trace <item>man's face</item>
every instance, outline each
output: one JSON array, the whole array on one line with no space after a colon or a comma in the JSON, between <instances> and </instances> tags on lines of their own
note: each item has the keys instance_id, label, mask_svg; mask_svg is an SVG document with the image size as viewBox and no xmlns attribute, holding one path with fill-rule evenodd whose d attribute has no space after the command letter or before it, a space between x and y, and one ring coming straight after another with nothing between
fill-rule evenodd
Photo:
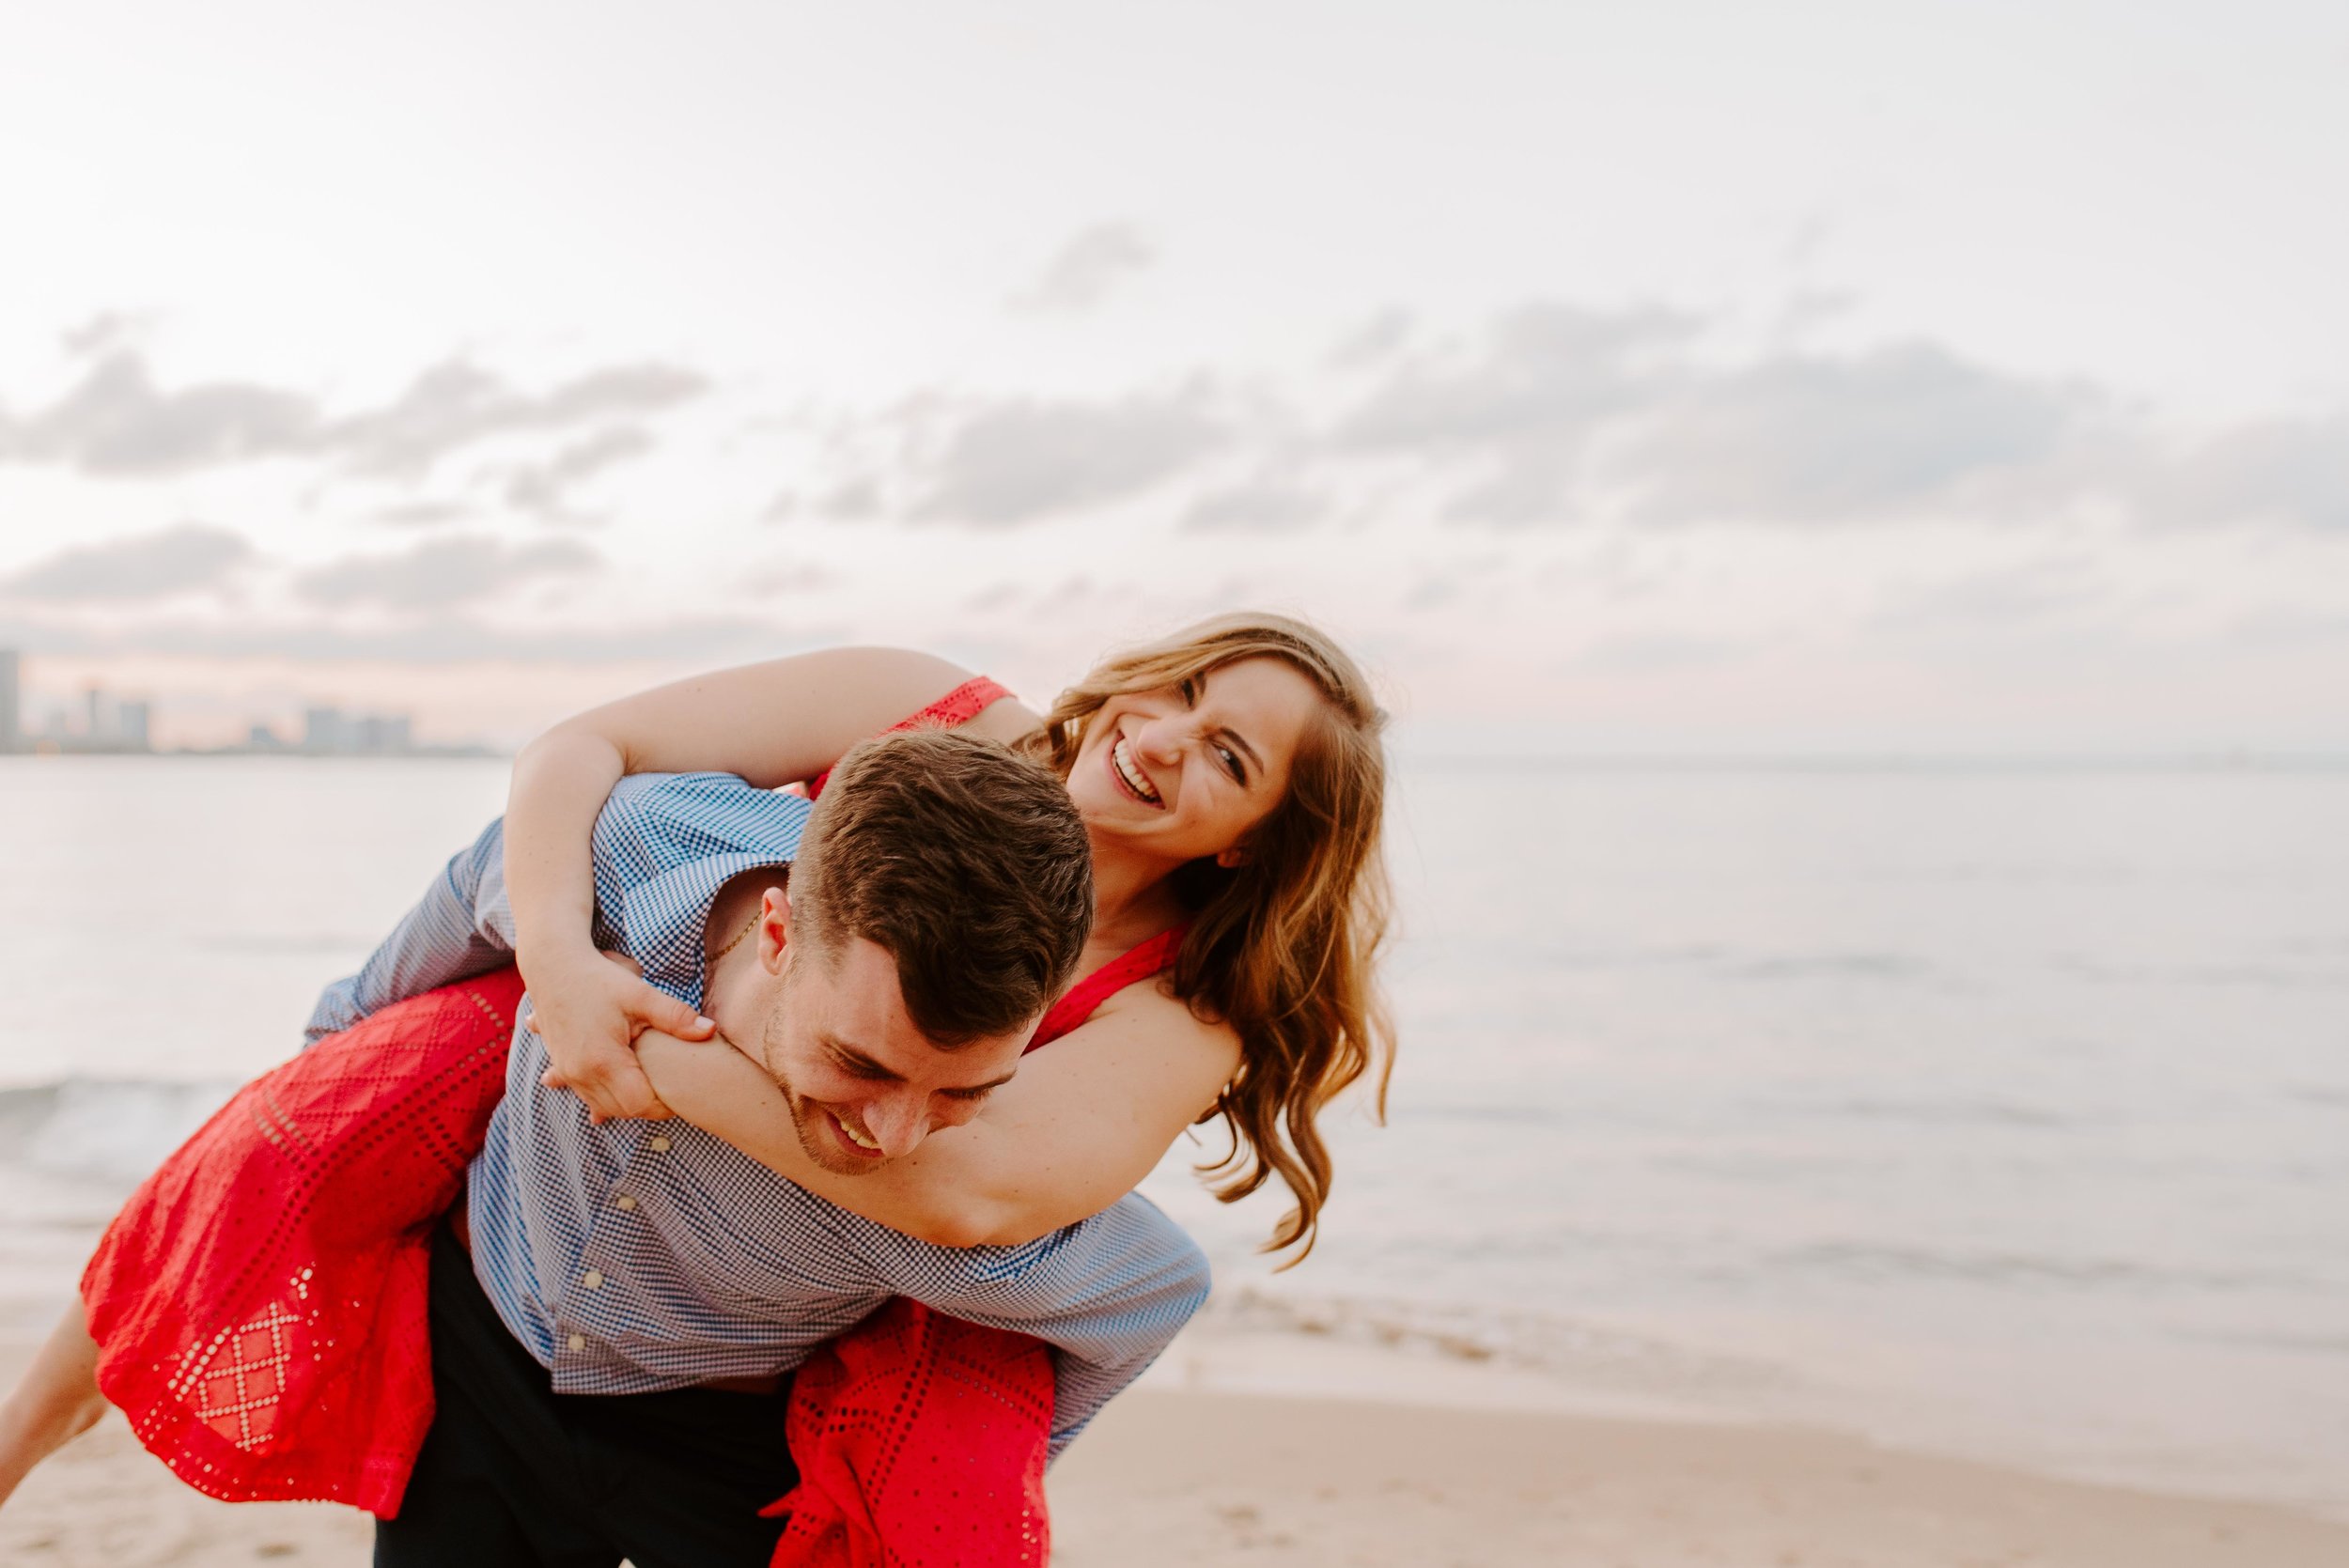
<instances>
[{"instance_id":1,"label":"man's face","mask_svg":"<svg viewBox=\"0 0 2349 1568\"><path fill-rule=\"evenodd\" d=\"M1003 1035L981 1038L950 1052L939 1049L915 1028L904 1006L894 963L885 950L862 939L848 938L836 954L826 955L808 943L795 943L760 1045L765 1063L788 1101L800 1139L813 1161L843 1175L869 1172L909 1154L933 1130L967 1122L977 1113L990 1091L1012 1077L1035 1020Z\"/></svg>"}]
</instances>

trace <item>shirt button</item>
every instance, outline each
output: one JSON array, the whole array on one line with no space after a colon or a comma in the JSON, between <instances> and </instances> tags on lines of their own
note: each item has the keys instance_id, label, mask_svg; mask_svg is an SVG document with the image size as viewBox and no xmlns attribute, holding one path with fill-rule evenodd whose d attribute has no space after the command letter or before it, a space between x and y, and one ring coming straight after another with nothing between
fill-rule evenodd
<instances>
[{"instance_id":1,"label":"shirt button","mask_svg":"<svg viewBox=\"0 0 2349 1568\"><path fill-rule=\"evenodd\" d=\"M671 1141L664 1135L655 1135L649 1140L648 1147L652 1153L666 1153L671 1148Z\"/></svg>"},{"instance_id":2,"label":"shirt button","mask_svg":"<svg viewBox=\"0 0 2349 1568\"><path fill-rule=\"evenodd\" d=\"M631 1195L623 1193L614 1200L615 1205L619 1210L628 1211L635 1209L637 1203L636 1199Z\"/></svg>"},{"instance_id":3,"label":"shirt button","mask_svg":"<svg viewBox=\"0 0 2349 1568\"><path fill-rule=\"evenodd\" d=\"M584 1274L582 1282L587 1290L599 1290L604 1282L604 1276L599 1271L591 1269Z\"/></svg>"},{"instance_id":4,"label":"shirt button","mask_svg":"<svg viewBox=\"0 0 2349 1568\"><path fill-rule=\"evenodd\" d=\"M570 1350L576 1352L583 1350L586 1343L583 1334L572 1333L568 1340L568 1345Z\"/></svg>"}]
</instances>

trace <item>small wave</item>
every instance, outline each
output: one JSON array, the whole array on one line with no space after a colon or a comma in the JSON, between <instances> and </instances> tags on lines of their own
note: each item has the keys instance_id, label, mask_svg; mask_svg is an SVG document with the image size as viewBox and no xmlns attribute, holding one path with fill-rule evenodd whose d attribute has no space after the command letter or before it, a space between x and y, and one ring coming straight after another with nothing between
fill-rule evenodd
<instances>
[{"instance_id":1,"label":"small wave","mask_svg":"<svg viewBox=\"0 0 2349 1568\"><path fill-rule=\"evenodd\" d=\"M1492 1307L1350 1296L1299 1296L1253 1285L1212 1296L1199 1322L1209 1332L1276 1333L1422 1355L1467 1364L1494 1363L1533 1369L1628 1390L1693 1392L1757 1389L1778 1385L1788 1374L1768 1363L1703 1352L1657 1339L1572 1320Z\"/></svg>"},{"instance_id":2,"label":"small wave","mask_svg":"<svg viewBox=\"0 0 2349 1568\"><path fill-rule=\"evenodd\" d=\"M0 1090L0 1162L56 1174L123 1184L137 1182L234 1093L236 1082L223 1079L186 1081L77 1078Z\"/></svg>"},{"instance_id":3,"label":"small wave","mask_svg":"<svg viewBox=\"0 0 2349 1568\"><path fill-rule=\"evenodd\" d=\"M2077 1119L2039 1108L2003 1100L1946 1100L1857 1098L1827 1103L1819 1109L1832 1115L1859 1119L1965 1126L1994 1126L2056 1128L2077 1126Z\"/></svg>"},{"instance_id":4,"label":"small wave","mask_svg":"<svg viewBox=\"0 0 2349 1568\"><path fill-rule=\"evenodd\" d=\"M1728 966L1726 972L1736 978L1771 981L1795 979L1828 978L1910 981L1921 979L1932 973L1932 966L1912 955L1891 953L1860 952L1837 954L1797 955L1746 960Z\"/></svg>"},{"instance_id":5,"label":"small wave","mask_svg":"<svg viewBox=\"0 0 2349 1568\"><path fill-rule=\"evenodd\" d=\"M2301 1277L2254 1270L2220 1271L2170 1267L2131 1260L2092 1256L2064 1257L2012 1251L1969 1252L1865 1242L1826 1242L1779 1250L1766 1258L1764 1268L1823 1272L1861 1278L1952 1280L2009 1285L2145 1290L2226 1291L2272 1286L2305 1287L2312 1282Z\"/></svg>"}]
</instances>

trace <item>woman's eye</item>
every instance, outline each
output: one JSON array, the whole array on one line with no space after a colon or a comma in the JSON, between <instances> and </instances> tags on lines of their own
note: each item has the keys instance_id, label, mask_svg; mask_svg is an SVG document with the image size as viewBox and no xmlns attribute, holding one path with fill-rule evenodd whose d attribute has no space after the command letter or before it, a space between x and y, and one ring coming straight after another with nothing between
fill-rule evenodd
<instances>
[{"instance_id":1,"label":"woman's eye","mask_svg":"<svg viewBox=\"0 0 2349 1568\"><path fill-rule=\"evenodd\" d=\"M1221 760L1225 768L1237 782L1245 783L1244 769L1237 755L1229 749L1219 747L1216 753Z\"/></svg>"},{"instance_id":2,"label":"woman's eye","mask_svg":"<svg viewBox=\"0 0 2349 1568\"><path fill-rule=\"evenodd\" d=\"M1200 693L1201 683L1196 676L1183 678L1177 685L1178 694L1186 707L1195 706Z\"/></svg>"}]
</instances>

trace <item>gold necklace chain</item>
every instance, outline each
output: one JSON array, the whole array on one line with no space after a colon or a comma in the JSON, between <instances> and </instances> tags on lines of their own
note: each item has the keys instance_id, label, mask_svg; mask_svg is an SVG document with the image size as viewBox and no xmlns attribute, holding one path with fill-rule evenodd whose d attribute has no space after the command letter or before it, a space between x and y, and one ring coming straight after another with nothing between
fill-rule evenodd
<instances>
[{"instance_id":1,"label":"gold necklace chain","mask_svg":"<svg viewBox=\"0 0 2349 1568\"><path fill-rule=\"evenodd\" d=\"M707 965L714 965L738 946L757 928L764 912L763 908L754 913L748 924L725 944L711 955L707 961Z\"/></svg>"}]
</instances>

